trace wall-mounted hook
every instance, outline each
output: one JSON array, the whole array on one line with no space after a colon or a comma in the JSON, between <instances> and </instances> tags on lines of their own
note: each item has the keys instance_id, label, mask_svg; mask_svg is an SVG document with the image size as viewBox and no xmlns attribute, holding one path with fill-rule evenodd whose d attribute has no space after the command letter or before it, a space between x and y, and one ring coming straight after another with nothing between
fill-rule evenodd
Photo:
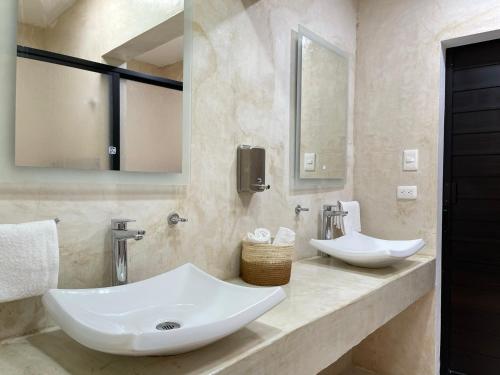
<instances>
[{"instance_id":1,"label":"wall-mounted hook","mask_svg":"<svg viewBox=\"0 0 500 375\"><path fill-rule=\"evenodd\" d=\"M176 225L180 222L187 222L188 220L189 219L180 217L178 213L170 213L167 219L168 220L168 224L172 226Z\"/></svg>"},{"instance_id":2,"label":"wall-mounted hook","mask_svg":"<svg viewBox=\"0 0 500 375\"><path fill-rule=\"evenodd\" d=\"M302 212L305 211L309 211L309 208L306 208L302 207L299 203L295 208L295 214L298 215Z\"/></svg>"}]
</instances>

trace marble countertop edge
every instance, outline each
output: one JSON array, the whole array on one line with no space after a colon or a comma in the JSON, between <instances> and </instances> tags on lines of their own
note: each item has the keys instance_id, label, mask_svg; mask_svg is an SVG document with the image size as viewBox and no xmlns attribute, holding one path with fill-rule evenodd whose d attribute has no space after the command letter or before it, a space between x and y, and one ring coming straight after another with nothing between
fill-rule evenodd
<instances>
[{"instance_id":1,"label":"marble countertop edge","mask_svg":"<svg viewBox=\"0 0 500 375\"><path fill-rule=\"evenodd\" d=\"M234 334L196 351L175 356L153 357L125 357L96 352L82 346L57 329L51 328L37 334L3 341L0 346L0 373L4 375L33 375L42 373L46 375L62 375L91 373L97 375L230 374L287 374L291 371L295 374L308 374L316 372L333 362L368 335L432 289L435 283L435 257L417 254L398 264L385 269L373 270L354 267L332 258L314 257L300 260L293 263L291 282L284 287L288 297L277 306ZM227 280L242 285L249 285L238 279Z\"/></svg>"}]
</instances>

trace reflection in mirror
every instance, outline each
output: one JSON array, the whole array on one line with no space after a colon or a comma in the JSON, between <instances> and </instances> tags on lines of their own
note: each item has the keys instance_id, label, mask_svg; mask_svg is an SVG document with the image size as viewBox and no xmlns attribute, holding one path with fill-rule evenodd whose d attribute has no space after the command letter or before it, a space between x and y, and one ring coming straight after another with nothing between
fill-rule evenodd
<instances>
[{"instance_id":1,"label":"reflection in mirror","mask_svg":"<svg viewBox=\"0 0 500 375\"><path fill-rule=\"evenodd\" d=\"M111 109L108 92L109 78L102 74L24 58L18 58L17 64L16 117L16 131L15 140L16 166L39 166L61 168L96 169L101 170L109 169L110 165L107 147L110 143L110 129L109 122Z\"/></svg>"},{"instance_id":2,"label":"reflection in mirror","mask_svg":"<svg viewBox=\"0 0 500 375\"><path fill-rule=\"evenodd\" d=\"M181 172L182 142L181 126L182 120L182 91L170 90L155 86L129 80L122 80L122 92L126 91L127 96L122 96L121 133L121 147L122 151L121 164L121 169L129 171L141 171L160 172L164 171L175 172ZM135 105L126 105L125 100ZM143 125L147 123L147 130Z\"/></svg>"},{"instance_id":3,"label":"reflection in mirror","mask_svg":"<svg viewBox=\"0 0 500 375\"><path fill-rule=\"evenodd\" d=\"M19 0L17 41L18 47L17 72L15 166L173 173L182 173L183 138L182 133L183 114L184 5L182 0L51 0Z\"/></svg>"},{"instance_id":4,"label":"reflection in mirror","mask_svg":"<svg viewBox=\"0 0 500 375\"><path fill-rule=\"evenodd\" d=\"M295 179L300 181L295 185L301 185L300 180L309 180L317 186L326 186L333 183L338 186L344 183L346 171L347 123L349 72L349 64L347 56L341 51L310 31L300 27L298 36L297 53L297 107L295 141Z\"/></svg>"}]
</instances>

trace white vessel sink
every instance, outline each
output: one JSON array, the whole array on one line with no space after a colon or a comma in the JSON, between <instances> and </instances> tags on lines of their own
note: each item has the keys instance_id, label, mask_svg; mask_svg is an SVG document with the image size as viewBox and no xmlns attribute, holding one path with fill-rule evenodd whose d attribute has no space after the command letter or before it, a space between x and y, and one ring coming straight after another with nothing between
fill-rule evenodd
<instances>
[{"instance_id":1,"label":"white vessel sink","mask_svg":"<svg viewBox=\"0 0 500 375\"><path fill-rule=\"evenodd\" d=\"M67 334L80 343L90 348L109 353L138 356L143 355L165 355L181 353L199 348L234 332L246 325L282 301L286 296L282 287L260 288L244 287L225 282L213 277L188 263L171 271L143 281L126 285L106 288L70 290L54 289L47 292L42 300L50 315Z\"/></svg>"},{"instance_id":2,"label":"white vessel sink","mask_svg":"<svg viewBox=\"0 0 500 375\"><path fill-rule=\"evenodd\" d=\"M404 241L394 241L378 239L373 237L367 236L357 232L353 232L349 234L333 240L310 240L310 244L320 251L342 260L350 264L363 267L374 268L378 268L385 267L404 259L414 254L422 248L426 243L421 239Z\"/></svg>"}]
</instances>

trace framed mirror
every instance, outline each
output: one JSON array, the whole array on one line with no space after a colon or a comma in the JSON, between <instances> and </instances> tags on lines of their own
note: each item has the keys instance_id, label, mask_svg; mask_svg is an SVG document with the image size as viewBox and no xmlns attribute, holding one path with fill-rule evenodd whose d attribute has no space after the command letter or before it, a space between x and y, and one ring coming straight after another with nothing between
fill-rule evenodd
<instances>
[{"instance_id":1,"label":"framed mirror","mask_svg":"<svg viewBox=\"0 0 500 375\"><path fill-rule=\"evenodd\" d=\"M17 40L15 135L15 166L20 167L101 171L120 171L176 175L176 181L185 180L189 169L189 151L190 101L185 82L189 77L190 62L188 49L190 45L186 32L185 8L183 0L108 0L104 1L86 0L18 0Z\"/></svg>"},{"instance_id":2,"label":"framed mirror","mask_svg":"<svg viewBox=\"0 0 500 375\"><path fill-rule=\"evenodd\" d=\"M291 158L292 172L292 187L296 190L303 190L323 188L339 188L345 185L346 171L347 145L347 131L349 96L349 59L347 54L304 27L299 26L296 43L296 70L295 115L294 128L292 132Z\"/></svg>"}]
</instances>

